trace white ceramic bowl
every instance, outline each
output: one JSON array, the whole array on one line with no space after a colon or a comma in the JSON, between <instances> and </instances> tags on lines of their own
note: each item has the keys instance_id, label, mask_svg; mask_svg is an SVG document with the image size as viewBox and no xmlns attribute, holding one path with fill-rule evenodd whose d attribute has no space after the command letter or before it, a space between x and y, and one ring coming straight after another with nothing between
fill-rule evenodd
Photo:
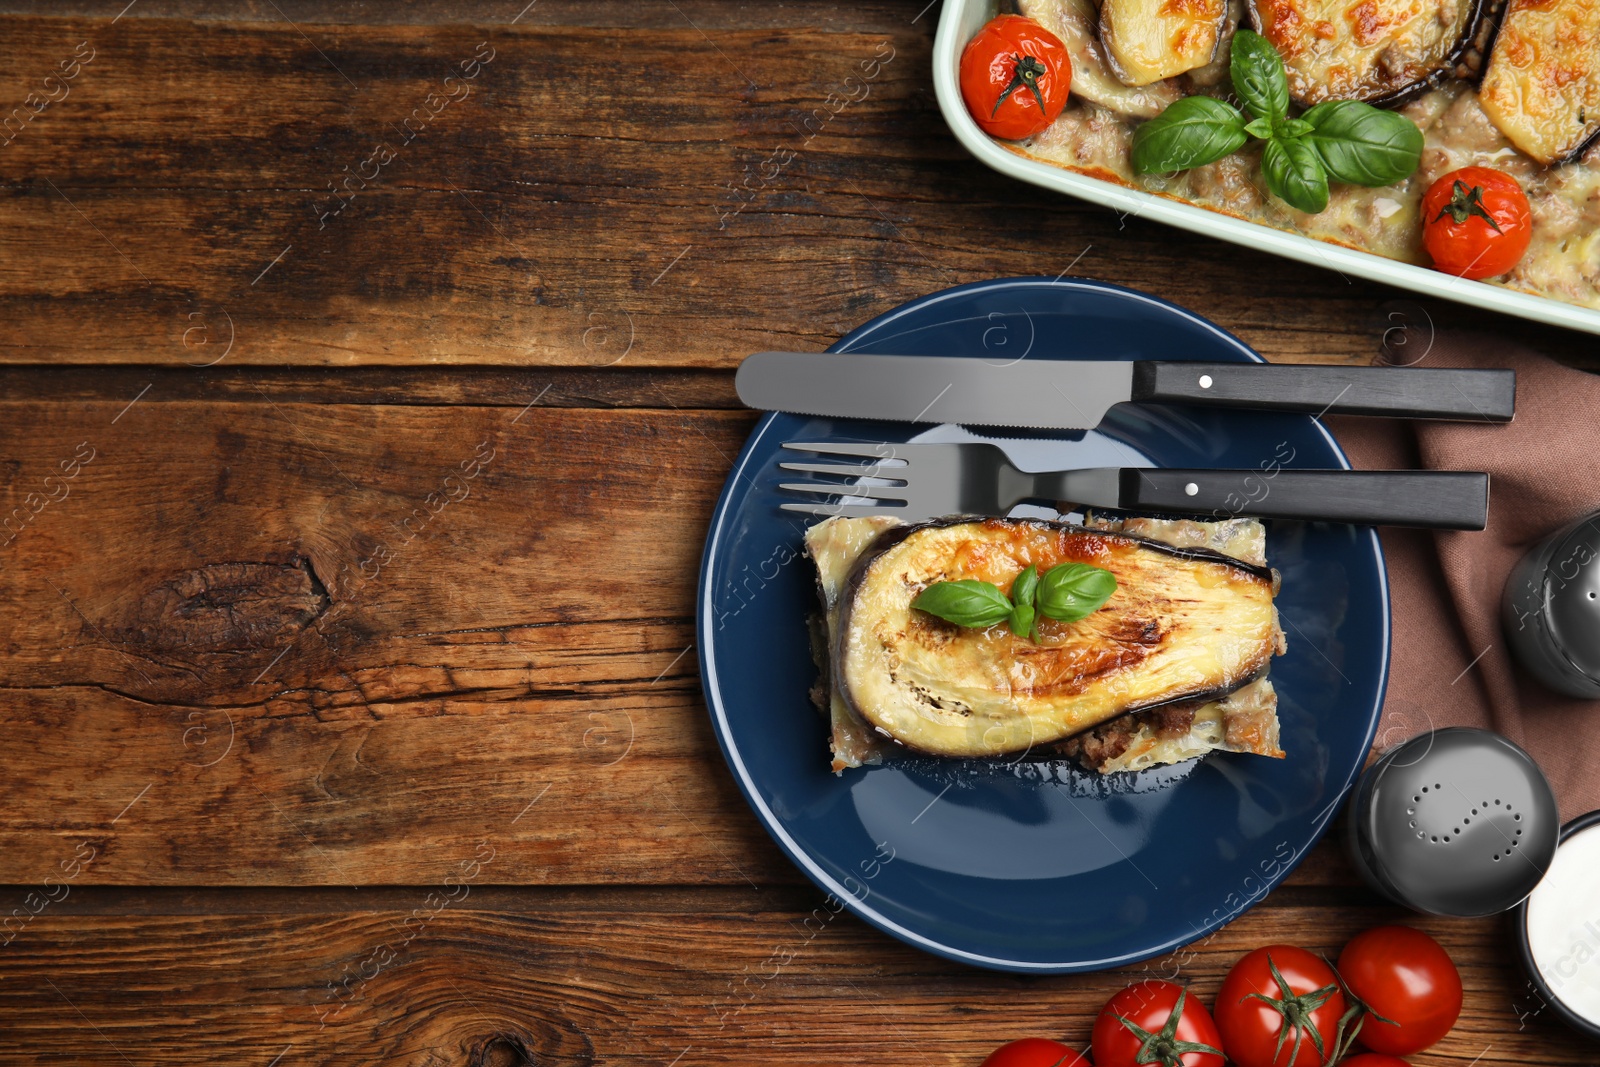
<instances>
[{"instance_id":1,"label":"white ceramic bowl","mask_svg":"<svg viewBox=\"0 0 1600 1067\"><path fill-rule=\"evenodd\" d=\"M977 158L1002 174L1128 213L1304 262L1418 292L1559 326L1600 334L1600 311L1488 284L1461 278L1232 217L1098 179L1014 154L996 143L976 125L965 108L959 88L959 58L964 45L995 12L995 0L946 0L935 40L933 62L936 95L945 119L959 141Z\"/></svg>"}]
</instances>

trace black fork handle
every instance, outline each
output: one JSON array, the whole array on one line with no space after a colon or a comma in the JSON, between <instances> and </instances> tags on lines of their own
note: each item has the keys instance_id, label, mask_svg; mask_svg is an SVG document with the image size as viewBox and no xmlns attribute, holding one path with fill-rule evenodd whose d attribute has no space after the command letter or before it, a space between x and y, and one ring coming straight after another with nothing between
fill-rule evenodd
<instances>
[{"instance_id":1,"label":"black fork handle","mask_svg":"<svg viewBox=\"0 0 1600 1067\"><path fill-rule=\"evenodd\" d=\"M1135 364L1131 399L1250 409L1290 410L1319 414L1349 414L1424 419L1444 419L1501 423L1512 420L1515 400L1515 372L1510 370L1434 369L1389 367L1146 361Z\"/></svg>"},{"instance_id":2,"label":"black fork handle","mask_svg":"<svg viewBox=\"0 0 1600 1067\"><path fill-rule=\"evenodd\" d=\"M1119 502L1121 509L1226 518L1238 516L1441 529L1482 530L1487 522L1489 479L1486 473L1459 471L1236 470L1127 468L1120 473Z\"/></svg>"}]
</instances>

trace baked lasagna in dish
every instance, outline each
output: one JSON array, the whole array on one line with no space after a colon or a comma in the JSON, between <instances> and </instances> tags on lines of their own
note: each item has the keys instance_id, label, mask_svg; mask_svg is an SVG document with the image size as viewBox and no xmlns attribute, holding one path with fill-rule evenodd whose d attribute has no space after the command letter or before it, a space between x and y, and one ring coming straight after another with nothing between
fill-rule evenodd
<instances>
[{"instance_id":1,"label":"baked lasagna in dish","mask_svg":"<svg viewBox=\"0 0 1600 1067\"><path fill-rule=\"evenodd\" d=\"M1515 265L1486 282L1591 308L1600 308L1600 0L1111 0L1020 0L1020 11L1062 40L1071 62L1070 96L1058 117L1031 138L997 143L1019 155L1245 220L1409 263L1429 265L1423 231L1443 220L1423 217L1422 198L1435 181L1466 167L1493 168L1516 180L1527 198L1531 223L1529 245ZM1325 210L1309 214L1268 193L1262 164L1267 141L1253 139L1214 162L1168 172L1139 173L1132 162L1136 132L1175 103L1197 95L1231 102L1230 43L1241 27L1257 31L1282 58L1292 109L1353 100L1399 113L1422 131L1420 164L1408 176L1383 185L1332 181Z\"/></svg>"}]
</instances>

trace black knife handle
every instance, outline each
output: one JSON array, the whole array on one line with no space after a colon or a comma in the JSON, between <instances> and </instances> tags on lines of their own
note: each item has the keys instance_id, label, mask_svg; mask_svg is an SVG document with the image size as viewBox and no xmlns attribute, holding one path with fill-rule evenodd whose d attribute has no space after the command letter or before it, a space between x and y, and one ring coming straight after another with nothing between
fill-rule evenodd
<instances>
[{"instance_id":1,"label":"black knife handle","mask_svg":"<svg viewBox=\"0 0 1600 1067\"><path fill-rule=\"evenodd\" d=\"M1367 471L1283 469L1273 471L1148 468L1124 468L1120 473L1119 504L1120 509L1228 518L1239 516L1442 529L1482 530L1487 521L1489 480L1486 473L1458 471Z\"/></svg>"},{"instance_id":2,"label":"black knife handle","mask_svg":"<svg viewBox=\"0 0 1600 1067\"><path fill-rule=\"evenodd\" d=\"M1230 407L1426 419L1482 420L1493 423L1510 421L1514 414L1515 372L1511 370L1428 369L1395 367L1142 361L1134 365L1132 399Z\"/></svg>"}]
</instances>

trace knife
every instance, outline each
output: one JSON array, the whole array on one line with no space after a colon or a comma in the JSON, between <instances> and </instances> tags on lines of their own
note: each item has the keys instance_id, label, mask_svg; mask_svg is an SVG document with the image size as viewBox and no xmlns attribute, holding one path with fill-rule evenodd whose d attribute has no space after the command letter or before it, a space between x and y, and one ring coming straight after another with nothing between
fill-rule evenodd
<instances>
[{"instance_id":1,"label":"knife","mask_svg":"<svg viewBox=\"0 0 1600 1067\"><path fill-rule=\"evenodd\" d=\"M823 416L1057 429L1093 429L1115 403L1133 401L1330 414L1346 414L1504 423L1514 417L1515 371L1134 360L1090 361L1035 359L1004 361L980 358L768 351L747 356L738 369L735 384L741 401L752 408Z\"/></svg>"}]
</instances>

